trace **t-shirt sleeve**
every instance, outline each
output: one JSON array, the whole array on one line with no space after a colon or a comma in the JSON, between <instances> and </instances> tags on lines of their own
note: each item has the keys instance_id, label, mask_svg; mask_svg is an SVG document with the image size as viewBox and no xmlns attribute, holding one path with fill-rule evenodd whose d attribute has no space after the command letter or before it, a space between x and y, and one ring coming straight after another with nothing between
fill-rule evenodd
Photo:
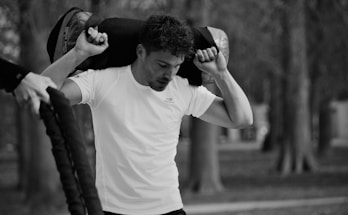
<instances>
[{"instance_id":1,"label":"t-shirt sleeve","mask_svg":"<svg viewBox=\"0 0 348 215\"><path fill-rule=\"evenodd\" d=\"M191 115L195 117L199 117L203 114L205 113L205 112L209 107L212 103L216 97L214 94L209 91L204 86L201 86L197 87L193 87L192 95L188 108L186 112L187 115Z\"/></svg>"},{"instance_id":2,"label":"t-shirt sleeve","mask_svg":"<svg viewBox=\"0 0 348 215\"><path fill-rule=\"evenodd\" d=\"M77 84L80 89L82 97L80 104L88 104L91 106L95 105L96 101L95 100L95 91L97 82L97 78L96 75L97 71L93 70L88 70L88 71L81 73L75 76L68 78L73 81Z\"/></svg>"}]
</instances>

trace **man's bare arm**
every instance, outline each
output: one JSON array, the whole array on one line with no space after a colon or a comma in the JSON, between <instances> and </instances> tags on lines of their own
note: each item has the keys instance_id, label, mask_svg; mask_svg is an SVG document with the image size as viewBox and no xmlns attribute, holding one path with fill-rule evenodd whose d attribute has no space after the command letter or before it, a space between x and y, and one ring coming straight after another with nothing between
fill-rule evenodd
<instances>
[{"instance_id":1,"label":"man's bare arm","mask_svg":"<svg viewBox=\"0 0 348 215\"><path fill-rule=\"evenodd\" d=\"M52 81L56 84L57 88L60 89L63 85L64 82L68 76L75 68L77 66L85 60L86 58L77 52L76 48L72 48L72 49L52 64L46 69L43 71L42 75L50 77Z\"/></svg>"},{"instance_id":2,"label":"man's bare arm","mask_svg":"<svg viewBox=\"0 0 348 215\"><path fill-rule=\"evenodd\" d=\"M92 42L88 42L86 37L85 32L82 32L78 38L75 47L70 50L70 51L60 58L47 68L42 74L43 75L50 77L53 82L57 85L57 88L62 90L73 105L81 101L81 92L78 86L72 81L66 80L69 74L81 63L86 59L91 56L99 54L106 50L108 47L108 39L106 33L101 33L91 27L88 31L89 35L91 36Z\"/></svg>"},{"instance_id":3,"label":"man's bare arm","mask_svg":"<svg viewBox=\"0 0 348 215\"><path fill-rule=\"evenodd\" d=\"M248 100L245 94L238 84L233 78L227 69L226 60L221 52L218 53L215 47L214 47L203 50L198 50L194 62L199 69L212 75L222 94L222 98L217 97L208 109L200 118L205 121L221 126L235 128L242 128L251 125L253 121L252 111Z\"/></svg>"},{"instance_id":4,"label":"man's bare arm","mask_svg":"<svg viewBox=\"0 0 348 215\"><path fill-rule=\"evenodd\" d=\"M63 83L67 77L75 68L77 66L90 56L96 55L102 53L108 46L108 41L106 33L100 33L96 30L92 28L89 28L88 32L92 39L92 43L88 43L84 30L80 35L77 40L74 48L73 48L67 53L47 68L42 74L51 78L55 83L59 89L62 87Z\"/></svg>"}]
</instances>

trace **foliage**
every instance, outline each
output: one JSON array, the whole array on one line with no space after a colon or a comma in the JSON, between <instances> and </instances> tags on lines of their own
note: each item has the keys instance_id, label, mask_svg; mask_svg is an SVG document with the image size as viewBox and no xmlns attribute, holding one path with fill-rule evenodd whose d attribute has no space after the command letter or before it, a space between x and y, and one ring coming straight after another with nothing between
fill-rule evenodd
<instances>
[{"instance_id":1,"label":"foliage","mask_svg":"<svg viewBox=\"0 0 348 215\"><path fill-rule=\"evenodd\" d=\"M0 38L0 56L4 58L9 60L14 61L16 60L19 54L19 48L18 46L19 42L19 38L16 26L18 18L17 14L12 12L16 11L15 4L10 2L11 1L6 1L4 2L0 2L0 33L1 31Z\"/></svg>"}]
</instances>

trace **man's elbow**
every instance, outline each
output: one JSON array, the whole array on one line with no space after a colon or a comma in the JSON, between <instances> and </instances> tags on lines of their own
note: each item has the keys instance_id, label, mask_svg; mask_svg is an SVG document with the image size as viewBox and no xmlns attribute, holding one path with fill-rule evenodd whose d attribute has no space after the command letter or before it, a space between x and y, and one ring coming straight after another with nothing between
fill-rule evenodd
<instances>
[{"instance_id":1,"label":"man's elbow","mask_svg":"<svg viewBox=\"0 0 348 215\"><path fill-rule=\"evenodd\" d=\"M230 128L235 128L240 129L249 127L253 125L253 116L250 112L250 114L246 114L242 116L237 118L238 119L231 120Z\"/></svg>"},{"instance_id":2,"label":"man's elbow","mask_svg":"<svg viewBox=\"0 0 348 215\"><path fill-rule=\"evenodd\" d=\"M243 125L244 123L244 127L249 127L253 125L253 117L251 113L250 115L246 116Z\"/></svg>"},{"instance_id":3,"label":"man's elbow","mask_svg":"<svg viewBox=\"0 0 348 215\"><path fill-rule=\"evenodd\" d=\"M249 127L253 125L253 113L251 108L249 105L249 108L243 108L243 110L240 114L239 117L240 115L239 119L240 123L238 124L240 124L240 128L245 128Z\"/></svg>"}]
</instances>

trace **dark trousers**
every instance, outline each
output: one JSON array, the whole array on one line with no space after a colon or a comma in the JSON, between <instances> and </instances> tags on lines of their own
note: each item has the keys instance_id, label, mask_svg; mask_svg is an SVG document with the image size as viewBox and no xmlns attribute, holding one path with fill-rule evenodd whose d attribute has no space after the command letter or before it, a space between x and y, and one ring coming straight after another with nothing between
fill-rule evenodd
<instances>
[{"instance_id":1,"label":"dark trousers","mask_svg":"<svg viewBox=\"0 0 348 215\"><path fill-rule=\"evenodd\" d=\"M165 215L186 215L185 211L182 209L174 211L168 213L162 214ZM104 212L104 215L120 215L122 214L117 214L109 212Z\"/></svg>"}]
</instances>

